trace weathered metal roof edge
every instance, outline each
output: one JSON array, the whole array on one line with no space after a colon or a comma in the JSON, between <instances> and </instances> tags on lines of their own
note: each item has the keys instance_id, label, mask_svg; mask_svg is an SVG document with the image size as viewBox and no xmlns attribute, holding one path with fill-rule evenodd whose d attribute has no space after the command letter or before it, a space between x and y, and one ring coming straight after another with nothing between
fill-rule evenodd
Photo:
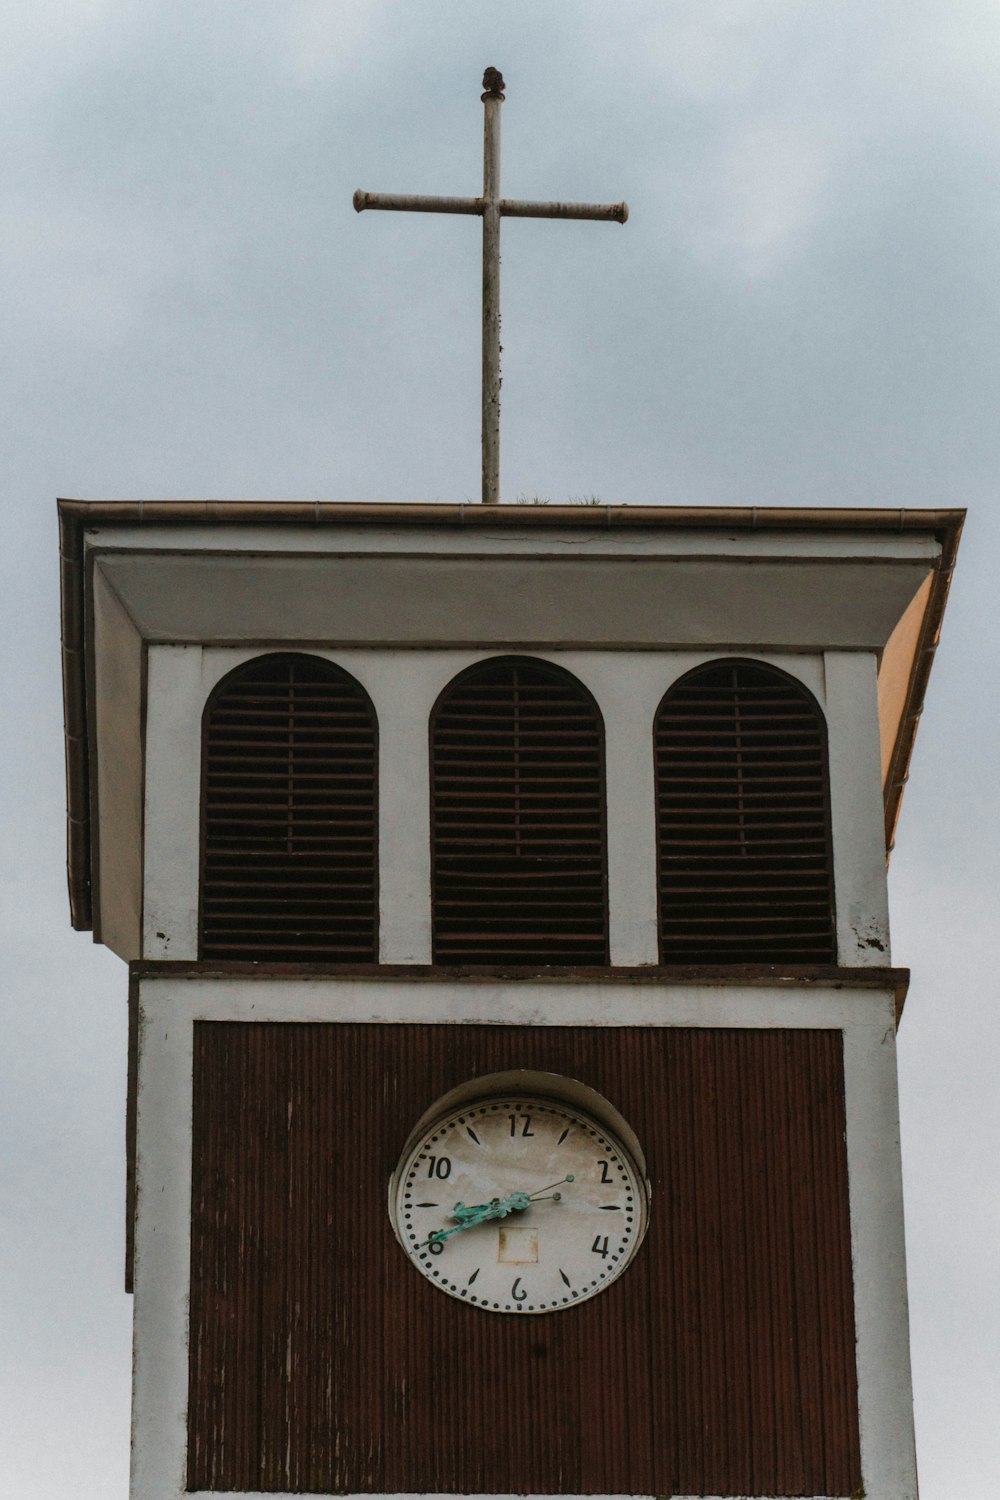
<instances>
[{"instance_id":1,"label":"weathered metal roof edge","mask_svg":"<svg viewBox=\"0 0 1000 1500\"><path fill-rule=\"evenodd\" d=\"M67 523L89 527L112 524L197 525L201 524L302 525L344 524L473 526L568 525L593 529L595 523L609 527L674 529L693 527L714 530L866 530L891 533L914 531L938 533L960 528L966 511L954 508L754 506L669 506L614 504L539 504L487 506L477 503L370 503L319 501L173 500L83 500L65 498L58 501L60 517Z\"/></svg>"}]
</instances>

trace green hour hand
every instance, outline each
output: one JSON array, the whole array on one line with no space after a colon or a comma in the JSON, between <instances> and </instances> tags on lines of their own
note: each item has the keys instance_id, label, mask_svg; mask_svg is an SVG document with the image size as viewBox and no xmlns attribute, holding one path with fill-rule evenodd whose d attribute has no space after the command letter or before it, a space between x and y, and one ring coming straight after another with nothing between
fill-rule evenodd
<instances>
[{"instance_id":1,"label":"green hour hand","mask_svg":"<svg viewBox=\"0 0 1000 1500\"><path fill-rule=\"evenodd\" d=\"M487 1217L492 1217L495 1211L502 1207L502 1200L493 1198L489 1203L469 1206L461 1202L456 1203L451 1217L458 1222L459 1227L471 1226Z\"/></svg>"},{"instance_id":2,"label":"green hour hand","mask_svg":"<svg viewBox=\"0 0 1000 1500\"><path fill-rule=\"evenodd\" d=\"M517 1192L504 1199L494 1199L486 1204L468 1206L460 1202L456 1204L452 1217L459 1221L450 1228L432 1231L427 1240L415 1248L422 1249L443 1243L448 1237L485 1222L504 1217L512 1211L521 1211L529 1205L530 1197L526 1194Z\"/></svg>"},{"instance_id":3,"label":"green hour hand","mask_svg":"<svg viewBox=\"0 0 1000 1500\"><path fill-rule=\"evenodd\" d=\"M503 1199L495 1198L488 1203L470 1206L460 1202L456 1203L452 1216L458 1222L446 1229L432 1231L424 1242L415 1248L419 1250L440 1245L450 1236L483 1223L506 1217L510 1212L521 1212L528 1208L534 1200L549 1190L542 1189L533 1195L522 1191L515 1191ZM574 1180L571 1173L560 1182L570 1182ZM552 1197L558 1200L560 1194L556 1193ZM557 1183L550 1186L555 1187L561 1185Z\"/></svg>"}]
</instances>

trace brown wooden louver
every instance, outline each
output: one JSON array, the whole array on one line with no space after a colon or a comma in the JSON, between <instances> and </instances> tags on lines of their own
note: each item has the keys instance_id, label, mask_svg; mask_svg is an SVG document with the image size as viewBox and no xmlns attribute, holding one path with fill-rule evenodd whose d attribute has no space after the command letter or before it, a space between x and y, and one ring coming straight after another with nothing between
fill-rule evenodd
<instances>
[{"instance_id":1,"label":"brown wooden louver","mask_svg":"<svg viewBox=\"0 0 1000 1500\"><path fill-rule=\"evenodd\" d=\"M459 677L439 699L431 725L432 799L433 946L434 962L456 964L601 964L607 962L606 870L602 723L596 705L576 679L563 669L532 660L502 658L477 666Z\"/></svg>"},{"instance_id":2,"label":"brown wooden louver","mask_svg":"<svg viewBox=\"0 0 1000 1500\"><path fill-rule=\"evenodd\" d=\"M319 657L269 654L233 671L214 692L204 715L201 957L303 962L374 962L376 958L376 719L370 700L355 679Z\"/></svg>"},{"instance_id":3,"label":"brown wooden louver","mask_svg":"<svg viewBox=\"0 0 1000 1500\"><path fill-rule=\"evenodd\" d=\"M699 668L683 677L666 695L657 714L655 733L660 896L661 959L666 963L835 963L836 955L826 736L822 715L807 691L782 671L746 661L724 661Z\"/></svg>"}]
</instances>

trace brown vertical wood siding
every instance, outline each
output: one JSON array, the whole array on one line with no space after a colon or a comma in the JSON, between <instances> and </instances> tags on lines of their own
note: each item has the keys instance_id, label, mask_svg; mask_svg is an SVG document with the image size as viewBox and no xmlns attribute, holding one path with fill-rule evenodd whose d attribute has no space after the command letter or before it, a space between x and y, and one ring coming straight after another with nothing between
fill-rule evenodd
<instances>
[{"instance_id":1,"label":"brown vertical wood siding","mask_svg":"<svg viewBox=\"0 0 1000 1500\"><path fill-rule=\"evenodd\" d=\"M615 1493L846 1496L860 1489L860 1473L841 1038L839 1031L674 1030L210 1023L196 1024L188 1484L193 1489L319 1492ZM442 1295L405 1260L388 1223L385 1186L409 1131L434 1098L470 1076L515 1067L546 1069L583 1079L620 1108L644 1144L652 1183L651 1228L633 1266L600 1297L565 1312L533 1318L491 1315Z\"/></svg>"}]
</instances>

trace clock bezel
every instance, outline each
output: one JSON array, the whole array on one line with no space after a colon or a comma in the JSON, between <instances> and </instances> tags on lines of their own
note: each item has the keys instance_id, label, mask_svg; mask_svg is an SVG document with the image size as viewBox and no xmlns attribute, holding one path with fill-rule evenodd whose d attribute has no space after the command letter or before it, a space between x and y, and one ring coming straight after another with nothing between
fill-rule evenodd
<instances>
[{"instance_id":1,"label":"clock bezel","mask_svg":"<svg viewBox=\"0 0 1000 1500\"><path fill-rule=\"evenodd\" d=\"M644 1153L634 1131L616 1108L596 1090L577 1079L537 1070L512 1070L471 1078L444 1094L426 1109L410 1132L388 1182L388 1213L393 1232L406 1258L422 1278L444 1295L482 1311L541 1316L573 1309L607 1289L632 1265L645 1237L649 1223L651 1192ZM499 1307L454 1294L438 1277L426 1273L405 1236L400 1221L402 1194L413 1156L435 1130L457 1112L500 1100L527 1098L576 1112L586 1123L606 1134L613 1149L623 1158L634 1180L637 1197L638 1221L624 1261L612 1275L582 1295L573 1294L573 1300L538 1308Z\"/></svg>"}]
</instances>

